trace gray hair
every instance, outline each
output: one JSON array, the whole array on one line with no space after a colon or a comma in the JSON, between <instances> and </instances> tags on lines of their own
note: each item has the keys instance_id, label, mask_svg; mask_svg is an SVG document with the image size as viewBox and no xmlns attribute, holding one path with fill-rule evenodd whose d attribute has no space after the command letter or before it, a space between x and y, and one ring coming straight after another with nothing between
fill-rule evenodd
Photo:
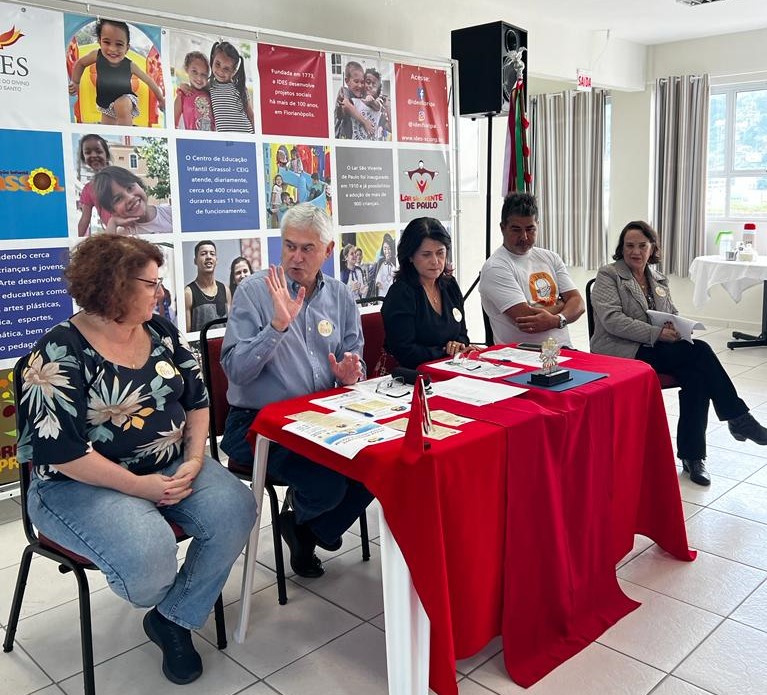
<instances>
[{"instance_id":1,"label":"gray hair","mask_svg":"<svg viewBox=\"0 0 767 695\"><path fill-rule=\"evenodd\" d=\"M326 245L334 241L332 220L323 210L311 203L305 202L293 206L286 211L282 218L280 226L282 236L288 228L307 229L311 229L317 232L322 243Z\"/></svg>"}]
</instances>

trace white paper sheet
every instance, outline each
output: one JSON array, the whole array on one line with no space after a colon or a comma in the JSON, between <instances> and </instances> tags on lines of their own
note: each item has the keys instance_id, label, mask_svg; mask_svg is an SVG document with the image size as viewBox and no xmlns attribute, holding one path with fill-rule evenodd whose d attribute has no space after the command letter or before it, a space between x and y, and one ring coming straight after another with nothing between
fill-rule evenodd
<instances>
[{"instance_id":1,"label":"white paper sheet","mask_svg":"<svg viewBox=\"0 0 767 695\"><path fill-rule=\"evenodd\" d=\"M363 392L353 389L335 395L311 400L311 403L336 411L341 411L350 415L375 420L383 419L409 412L411 405L412 395L395 398L391 398L372 392Z\"/></svg>"},{"instance_id":2,"label":"white paper sheet","mask_svg":"<svg viewBox=\"0 0 767 695\"><path fill-rule=\"evenodd\" d=\"M506 347L495 350L489 350L482 353L480 358L490 359L536 367L540 368L542 365L540 358L540 352L520 349L511 347ZM558 363L561 364L571 359L570 357L560 355L557 359Z\"/></svg>"},{"instance_id":3,"label":"white paper sheet","mask_svg":"<svg viewBox=\"0 0 767 695\"><path fill-rule=\"evenodd\" d=\"M315 443L346 458L351 459L363 449L374 444L402 437L403 433L376 423L367 418L363 419L344 414L317 414L312 417L304 417L306 413L297 415L298 419L282 427L284 431L290 432Z\"/></svg>"},{"instance_id":4,"label":"white paper sheet","mask_svg":"<svg viewBox=\"0 0 767 695\"><path fill-rule=\"evenodd\" d=\"M705 326L701 323L697 321L669 313L652 310L648 310L647 314L652 325L658 327L663 327L667 322L671 322L679 333L682 339L692 343L692 334L693 330L705 330Z\"/></svg>"},{"instance_id":5,"label":"white paper sheet","mask_svg":"<svg viewBox=\"0 0 767 695\"><path fill-rule=\"evenodd\" d=\"M527 389L511 385L482 381L468 377L458 376L448 380L432 384L435 394L447 398L468 404L480 406L511 398L527 391Z\"/></svg>"},{"instance_id":6,"label":"white paper sheet","mask_svg":"<svg viewBox=\"0 0 767 695\"><path fill-rule=\"evenodd\" d=\"M522 368L493 364L486 361L464 359L459 360L447 360L429 364L430 367L446 371L460 375L469 375L477 378L488 379L498 378L511 375L520 372Z\"/></svg>"}]
</instances>

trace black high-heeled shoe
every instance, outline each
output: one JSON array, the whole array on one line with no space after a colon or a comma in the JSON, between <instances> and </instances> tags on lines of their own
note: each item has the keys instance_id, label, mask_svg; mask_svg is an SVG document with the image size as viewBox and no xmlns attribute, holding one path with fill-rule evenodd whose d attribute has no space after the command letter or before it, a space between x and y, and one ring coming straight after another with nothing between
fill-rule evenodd
<instances>
[{"instance_id":1,"label":"black high-heeled shoe","mask_svg":"<svg viewBox=\"0 0 767 695\"><path fill-rule=\"evenodd\" d=\"M741 441L751 440L760 445L767 445L767 428L764 427L748 412L738 417L728 421L728 428L731 434L736 440Z\"/></svg>"}]
</instances>

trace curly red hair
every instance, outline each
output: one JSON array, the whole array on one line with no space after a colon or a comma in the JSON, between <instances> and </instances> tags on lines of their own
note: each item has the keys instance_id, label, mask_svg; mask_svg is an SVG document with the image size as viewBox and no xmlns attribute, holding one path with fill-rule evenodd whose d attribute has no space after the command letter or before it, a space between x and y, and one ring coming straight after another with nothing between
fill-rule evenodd
<instances>
[{"instance_id":1,"label":"curly red hair","mask_svg":"<svg viewBox=\"0 0 767 695\"><path fill-rule=\"evenodd\" d=\"M164 263L164 256L159 247L141 238L106 233L92 236L79 243L70 253L70 260L64 274L67 281L69 293L81 308L108 320L120 321L124 316L126 303L134 292L133 284L137 275L153 260L160 268Z\"/></svg>"}]
</instances>

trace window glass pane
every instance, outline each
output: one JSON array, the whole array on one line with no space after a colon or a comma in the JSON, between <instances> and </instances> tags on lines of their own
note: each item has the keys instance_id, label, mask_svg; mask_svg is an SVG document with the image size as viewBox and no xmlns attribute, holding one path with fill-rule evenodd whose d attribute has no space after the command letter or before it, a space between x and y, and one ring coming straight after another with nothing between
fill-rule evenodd
<instances>
[{"instance_id":1,"label":"window glass pane","mask_svg":"<svg viewBox=\"0 0 767 695\"><path fill-rule=\"evenodd\" d=\"M736 99L733 168L737 170L745 170L764 169L767 165L767 89L737 92Z\"/></svg>"},{"instance_id":2,"label":"window glass pane","mask_svg":"<svg viewBox=\"0 0 767 695\"><path fill-rule=\"evenodd\" d=\"M760 177L733 177L731 181L730 204L730 212L731 216L752 215L767 215L767 176Z\"/></svg>"},{"instance_id":3,"label":"window glass pane","mask_svg":"<svg viewBox=\"0 0 767 695\"><path fill-rule=\"evenodd\" d=\"M725 216L726 189L726 179L723 177L713 177L709 176L707 180L706 209L707 216L714 217L721 217Z\"/></svg>"},{"instance_id":4,"label":"window glass pane","mask_svg":"<svg viewBox=\"0 0 767 695\"><path fill-rule=\"evenodd\" d=\"M710 98L710 103L708 145L708 171L723 171L725 167L726 127L726 94L713 94Z\"/></svg>"}]
</instances>

